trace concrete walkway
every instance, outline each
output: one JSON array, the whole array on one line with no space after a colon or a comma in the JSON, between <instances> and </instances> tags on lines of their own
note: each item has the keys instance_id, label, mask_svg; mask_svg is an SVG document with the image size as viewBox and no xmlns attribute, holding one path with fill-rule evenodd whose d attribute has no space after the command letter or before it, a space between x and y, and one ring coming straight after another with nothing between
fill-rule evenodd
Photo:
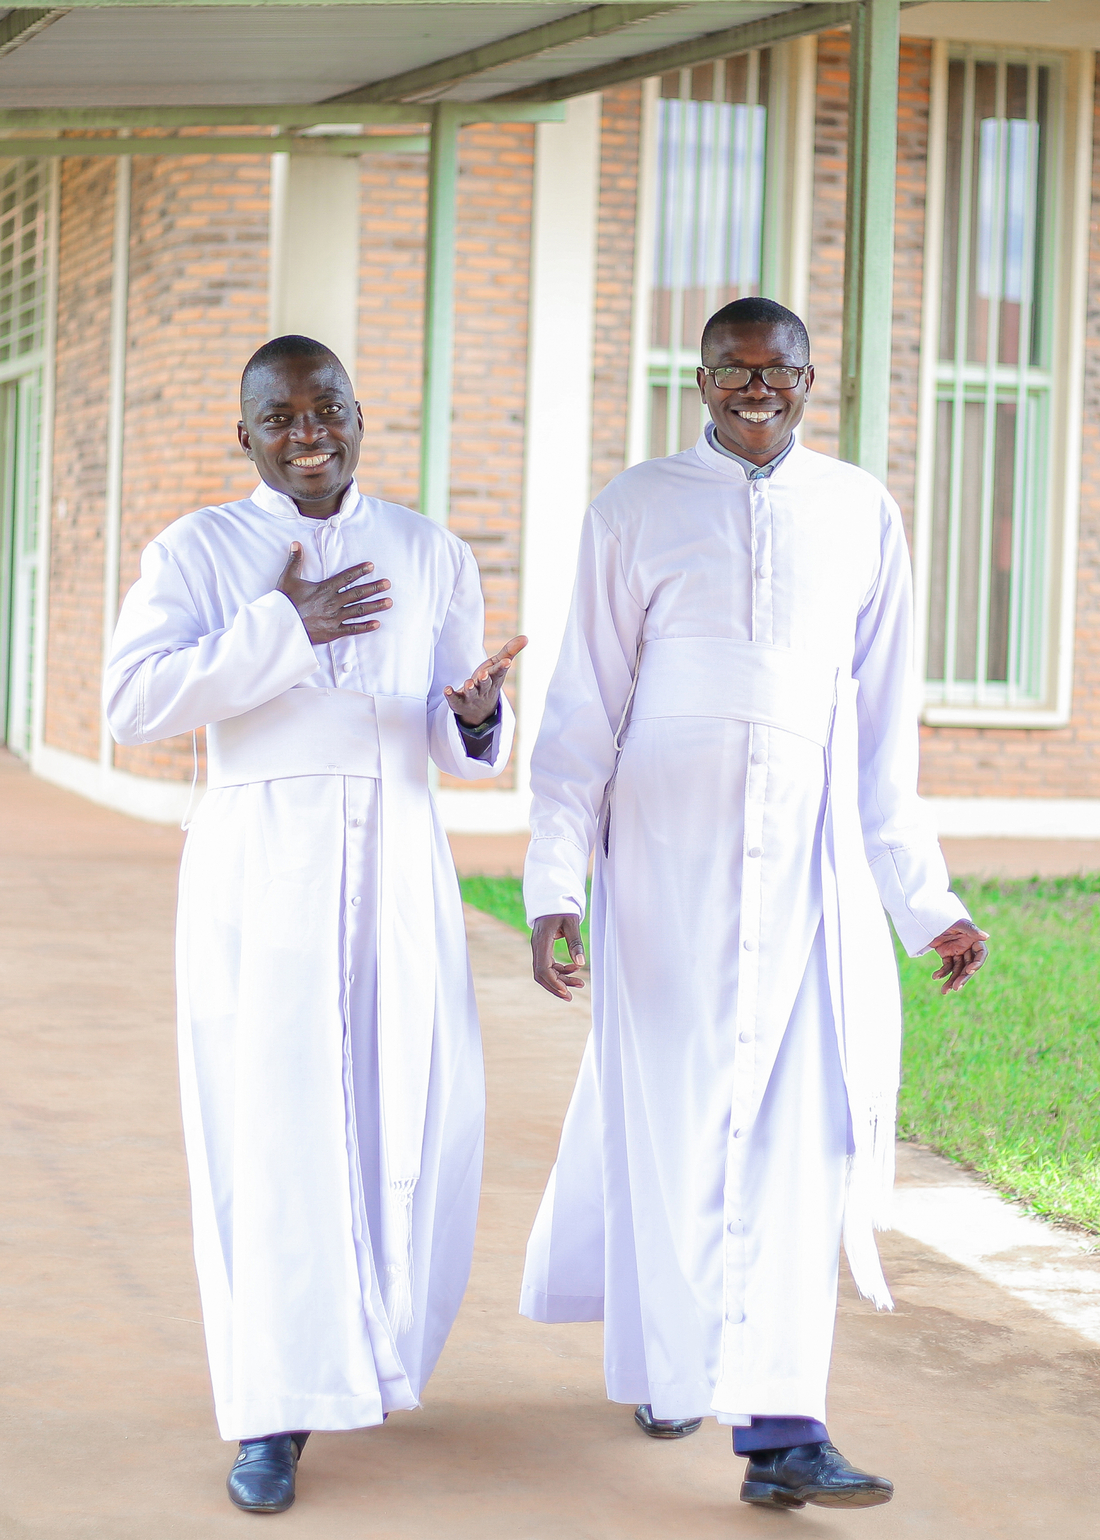
<instances>
[{"instance_id":1,"label":"concrete walkway","mask_svg":"<svg viewBox=\"0 0 1100 1540\"><path fill-rule=\"evenodd\" d=\"M468 916L484 1021L491 1107L485 1192L474 1277L457 1327L419 1413L395 1415L383 1430L314 1437L302 1467L297 1507L269 1523L279 1535L317 1540L723 1540L746 1536L1092 1539L1100 1532L1100 1351L1086 1339L927 1245L894 1233L882 1242L899 1309L881 1316L843 1291L829 1423L841 1448L898 1485L893 1505L859 1514L754 1512L736 1502L741 1470L715 1423L684 1444L653 1444L634 1431L630 1410L605 1402L598 1326L538 1327L515 1314L524 1242L549 1164L586 1027L585 1006L560 1007L529 984L524 940L483 915ZM230 1509L222 1487L231 1454L213 1428L191 1258L172 1040L171 923L179 834L121 818L36 781L0 757L0 1279L3 1429L0 1445L0 1540L45 1536L76 1540L196 1540L254 1532L263 1522Z\"/></svg>"}]
</instances>

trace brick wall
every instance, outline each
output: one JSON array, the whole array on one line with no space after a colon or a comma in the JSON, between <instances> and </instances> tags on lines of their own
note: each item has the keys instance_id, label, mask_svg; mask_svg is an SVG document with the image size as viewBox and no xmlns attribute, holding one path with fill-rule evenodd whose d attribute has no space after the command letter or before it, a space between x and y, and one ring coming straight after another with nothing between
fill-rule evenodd
<instances>
[{"instance_id":1,"label":"brick wall","mask_svg":"<svg viewBox=\"0 0 1100 1540\"><path fill-rule=\"evenodd\" d=\"M931 45L923 40L902 40L899 64L898 161L895 239L894 304L889 464L889 487L899 502L911 534L914 497L921 324L924 217ZM805 443L812 448L835 456L838 444L846 195L849 36L846 31L826 33L819 39L813 230L808 319L817 374L806 415Z\"/></svg>"},{"instance_id":2,"label":"brick wall","mask_svg":"<svg viewBox=\"0 0 1100 1540\"><path fill-rule=\"evenodd\" d=\"M627 444L636 212L641 120L642 87L638 84L607 91L602 99L594 350L594 373L591 488L593 497L625 466Z\"/></svg>"},{"instance_id":3,"label":"brick wall","mask_svg":"<svg viewBox=\"0 0 1100 1540\"><path fill-rule=\"evenodd\" d=\"M1087 329L1073 702L1071 723L1065 728L1053 730L926 728L922 731L922 789L937 795L1009 797L1100 797L1100 412L1100 90L1094 118L1093 188Z\"/></svg>"},{"instance_id":4,"label":"brick wall","mask_svg":"<svg viewBox=\"0 0 1100 1540\"><path fill-rule=\"evenodd\" d=\"M900 505L911 540L915 495L925 227L925 204L930 88L931 44L922 40L902 40L899 63L898 155L895 209L895 249L889 453L889 487Z\"/></svg>"},{"instance_id":5,"label":"brick wall","mask_svg":"<svg viewBox=\"0 0 1100 1540\"><path fill-rule=\"evenodd\" d=\"M424 265L427 177L425 156L364 156L361 161L361 211L358 368L355 387L364 412L365 430L358 479L363 490L389 501L417 507L418 491Z\"/></svg>"},{"instance_id":6,"label":"brick wall","mask_svg":"<svg viewBox=\"0 0 1100 1540\"><path fill-rule=\"evenodd\" d=\"M267 293L269 162L265 156L135 156L133 163L120 593L136 579L141 549L166 525L194 508L246 496L255 483L254 471L237 444L238 386L242 363L267 335ZM190 779L193 749L189 735L152 745L114 750L117 767L154 778Z\"/></svg>"},{"instance_id":7,"label":"brick wall","mask_svg":"<svg viewBox=\"0 0 1100 1540\"><path fill-rule=\"evenodd\" d=\"M804 419L803 442L813 450L835 455L837 450L845 229L846 150L848 107L848 35L846 31L824 33L818 39L812 239L806 324L809 330L817 374Z\"/></svg>"},{"instance_id":8,"label":"brick wall","mask_svg":"<svg viewBox=\"0 0 1100 1540\"><path fill-rule=\"evenodd\" d=\"M115 171L112 160L62 160L60 178L54 463L50 569L50 603L44 736L48 745L93 758L99 755L102 604L104 573L103 532L106 483L106 419Z\"/></svg>"},{"instance_id":9,"label":"brick wall","mask_svg":"<svg viewBox=\"0 0 1100 1540\"><path fill-rule=\"evenodd\" d=\"M470 545L478 561L486 603L486 644L496 648L518 628L520 538L524 453L527 321L534 128L526 125L476 125L463 130L460 139L455 286L455 360L452 441L450 528ZM421 353L427 173L425 157L364 158L358 381L366 428L359 480L364 490L417 507L420 445ZM507 775L489 783L455 783L471 789L506 789L511 783Z\"/></svg>"}]
</instances>

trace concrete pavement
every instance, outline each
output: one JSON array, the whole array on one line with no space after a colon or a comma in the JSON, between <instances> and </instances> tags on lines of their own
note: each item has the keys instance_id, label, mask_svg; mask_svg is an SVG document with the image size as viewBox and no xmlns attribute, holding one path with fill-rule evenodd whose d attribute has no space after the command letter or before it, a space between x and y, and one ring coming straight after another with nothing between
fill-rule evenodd
<instances>
[{"instance_id":1,"label":"concrete pavement","mask_svg":"<svg viewBox=\"0 0 1100 1540\"><path fill-rule=\"evenodd\" d=\"M1100 1351L1083 1337L921 1242L893 1233L882 1242L899 1309L880 1316L843 1288L829 1425L844 1451L897 1483L893 1505L857 1514L756 1512L736 1502L742 1467L715 1423L681 1444L653 1444L634 1431L630 1410L604 1400L598 1325L541 1328L515 1314L524 1242L553 1151L587 1024L584 1004L560 1007L529 984L523 938L481 914L468 915L485 1034L490 1108L485 1191L473 1279L457 1327L419 1413L395 1415L383 1430L314 1437L303 1460L296 1508L264 1522L230 1509L222 1486L231 1455L213 1428L191 1257L172 1041L171 926L179 833L130 821L34 780L10 759L0 756L0 1322L3 1359L0 1375L0 1540L204 1540L269 1525L290 1540L666 1540L670 1537L897 1537L1092 1540L1100 1530Z\"/></svg>"}]
</instances>

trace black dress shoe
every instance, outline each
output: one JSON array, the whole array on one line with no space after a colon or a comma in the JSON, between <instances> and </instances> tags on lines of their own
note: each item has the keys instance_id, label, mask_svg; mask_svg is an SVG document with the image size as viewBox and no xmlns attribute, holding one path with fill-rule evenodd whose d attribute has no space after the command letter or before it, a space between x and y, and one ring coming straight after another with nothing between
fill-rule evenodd
<instances>
[{"instance_id":1,"label":"black dress shoe","mask_svg":"<svg viewBox=\"0 0 1100 1540\"><path fill-rule=\"evenodd\" d=\"M650 1405L646 1404L637 1406L635 1414L635 1423L650 1437L662 1439L679 1439L690 1435L697 1431L701 1425L702 1418L681 1420L660 1420L653 1418Z\"/></svg>"},{"instance_id":2,"label":"black dress shoe","mask_svg":"<svg viewBox=\"0 0 1100 1540\"><path fill-rule=\"evenodd\" d=\"M295 1501L295 1479L296 1467L309 1432L297 1432L241 1441L237 1459L227 1479L227 1489L231 1500L240 1510L260 1513L278 1513L287 1510Z\"/></svg>"},{"instance_id":3,"label":"black dress shoe","mask_svg":"<svg viewBox=\"0 0 1100 1540\"><path fill-rule=\"evenodd\" d=\"M740 1496L743 1502L789 1508L801 1508L808 1503L829 1507L856 1508L887 1503L893 1495L893 1485L889 1480L864 1473L854 1468L831 1443L815 1443L788 1448L751 1452Z\"/></svg>"}]
</instances>

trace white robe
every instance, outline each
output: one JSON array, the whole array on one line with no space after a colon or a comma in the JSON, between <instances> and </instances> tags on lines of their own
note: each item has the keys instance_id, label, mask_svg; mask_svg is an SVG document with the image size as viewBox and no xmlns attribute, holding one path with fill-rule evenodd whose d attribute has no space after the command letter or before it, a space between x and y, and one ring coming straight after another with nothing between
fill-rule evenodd
<instances>
[{"instance_id":1,"label":"white robe","mask_svg":"<svg viewBox=\"0 0 1100 1540\"><path fill-rule=\"evenodd\" d=\"M427 752L444 772L472 779L498 774L508 759L514 722L507 705L492 760L470 759L442 689L462 682L483 657L483 601L475 561L466 545L415 512L360 495L353 482L337 514L325 521L302 518L291 500L261 484L249 500L197 511L173 524L143 552L141 577L124 602L104 688L110 725L120 743L147 743L208 724L209 788L190 827L181 873L177 955L181 1084L199 1280L219 1429L226 1439L377 1424L388 1410L415 1407L460 1305L470 1265L481 1175L484 1090L479 1033L454 862L427 788ZM314 648L291 602L274 588L294 540L303 544L303 576L313 581L369 559L391 581L393 605L378 631ZM395 1310L388 1284L412 1289Z\"/></svg>"},{"instance_id":2,"label":"white robe","mask_svg":"<svg viewBox=\"0 0 1100 1540\"><path fill-rule=\"evenodd\" d=\"M760 1414L824 1418L841 1230L860 1290L889 1305L871 1225L887 1223L900 1043L898 985L884 903L912 955L963 915L917 793L917 729L911 651L911 576L900 513L882 487L862 470L796 446L769 478L754 479L702 437L692 450L626 470L596 500L585 521L573 607L532 764L534 800L525 887L528 915L583 912L588 855L596 848L592 922L594 1028L528 1250L521 1310L538 1321L605 1320L605 1373L612 1400L650 1403L658 1419L713 1414L734 1425Z\"/></svg>"}]
</instances>

